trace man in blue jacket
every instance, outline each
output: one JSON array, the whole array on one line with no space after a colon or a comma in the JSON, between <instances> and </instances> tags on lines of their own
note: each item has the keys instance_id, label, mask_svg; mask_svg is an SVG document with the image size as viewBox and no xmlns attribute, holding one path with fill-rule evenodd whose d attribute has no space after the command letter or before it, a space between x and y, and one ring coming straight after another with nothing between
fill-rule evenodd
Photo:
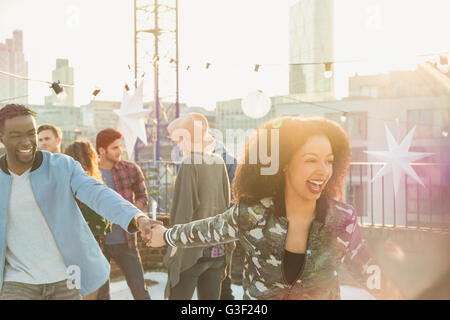
<instances>
[{"instance_id":1,"label":"man in blue jacket","mask_svg":"<svg viewBox=\"0 0 450 320\"><path fill-rule=\"evenodd\" d=\"M110 266L93 236L76 203L75 196L96 212L131 233L141 231L142 237L148 240L150 236L151 221L138 209L111 189L88 176L79 163L67 156L37 150L37 142L35 113L23 105L11 104L0 109L0 141L5 145L6 153L0 160L0 300L17 299L79 299L83 296L93 293L107 281L110 273Z\"/></svg>"}]
</instances>

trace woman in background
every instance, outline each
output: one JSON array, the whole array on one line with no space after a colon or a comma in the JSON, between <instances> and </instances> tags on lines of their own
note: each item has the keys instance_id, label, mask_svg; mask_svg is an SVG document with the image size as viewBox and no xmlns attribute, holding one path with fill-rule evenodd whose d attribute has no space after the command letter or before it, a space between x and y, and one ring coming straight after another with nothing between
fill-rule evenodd
<instances>
[{"instance_id":1,"label":"woman in background","mask_svg":"<svg viewBox=\"0 0 450 320\"><path fill-rule=\"evenodd\" d=\"M101 176L101 173L98 167L97 156L92 144L88 141L75 141L66 148L64 153L70 156L75 160L79 162L88 175L103 183ZM103 217L99 215L85 204L78 200L77 201L78 205L90 229L103 252L104 249L104 241L105 235L112 231L110 222ZM92 294L82 298L85 300L96 299L97 291Z\"/></svg>"}]
</instances>

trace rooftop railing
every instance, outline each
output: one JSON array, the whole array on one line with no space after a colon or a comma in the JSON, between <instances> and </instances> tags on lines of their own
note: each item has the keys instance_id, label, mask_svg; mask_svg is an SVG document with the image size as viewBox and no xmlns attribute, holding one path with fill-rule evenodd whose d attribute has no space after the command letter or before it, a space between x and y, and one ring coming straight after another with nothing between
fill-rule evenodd
<instances>
[{"instance_id":1,"label":"rooftop railing","mask_svg":"<svg viewBox=\"0 0 450 320\"><path fill-rule=\"evenodd\" d=\"M384 163L380 162L352 162L346 180L344 192L344 201L354 207L358 214L360 225L366 225L399 228L418 228L426 230L450 230L450 164L416 163L411 164L423 183L423 186L414 179L406 175L401 179L397 193L395 194L391 174L372 180ZM169 212L172 202L174 184L178 170L179 164L173 162L157 161L138 162L146 176L146 183L150 197L158 202L158 212Z\"/></svg>"}]
</instances>

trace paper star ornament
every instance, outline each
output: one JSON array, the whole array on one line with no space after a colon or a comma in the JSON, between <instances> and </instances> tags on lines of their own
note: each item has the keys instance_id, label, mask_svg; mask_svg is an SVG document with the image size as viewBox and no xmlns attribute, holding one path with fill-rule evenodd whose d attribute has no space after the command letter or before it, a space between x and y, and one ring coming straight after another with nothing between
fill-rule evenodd
<instances>
[{"instance_id":1,"label":"paper star ornament","mask_svg":"<svg viewBox=\"0 0 450 320\"><path fill-rule=\"evenodd\" d=\"M134 95L131 95L124 89L123 99L119 110L113 110L119 117L118 126L118 130L121 131L124 137L127 152L130 159L132 157L137 138L138 138L147 146L147 137L144 119L151 114L151 110L145 109L143 107L143 82L136 89Z\"/></svg>"},{"instance_id":2,"label":"paper star ornament","mask_svg":"<svg viewBox=\"0 0 450 320\"><path fill-rule=\"evenodd\" d=\"M392 172L393 178L395 197L397 194L402 173L405 173L411 177L421 185L424 186L424 185L420 178L413 169L410 164L412 162L419 159L432 155L432 153L414 152L410 152L408 151L411 145L414 132L416 127L413 127L411 131L407 135L399 145L389 130L385 123L385 128L388 146L388 151L363 151L366 153L374 156L384 161L385 163L382 169L380 169L372 180L372 183L378 178Z\"/></svg>"}]
</instances>

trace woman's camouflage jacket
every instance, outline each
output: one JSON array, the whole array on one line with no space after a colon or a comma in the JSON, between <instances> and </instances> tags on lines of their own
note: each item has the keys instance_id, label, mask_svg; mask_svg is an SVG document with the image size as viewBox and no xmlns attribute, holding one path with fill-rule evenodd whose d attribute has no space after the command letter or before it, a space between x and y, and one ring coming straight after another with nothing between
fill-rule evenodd
<instances>
[{"instance_id":1,"label":"woman's camouflage jacket","mask_svg":"<svg viewBox=\"0 0 450 320\"><path fill-rule=\"evenodd\" d=\"M223 213L213 217L181 225L175 225L166 232L166 241L171 245L182 247L203 246L239 240L245 252L243 279L244 299L340 299L340 287L337 272L341 265L346 268L357 284L377 298L389 298L386 292L395 290L381 273L381 271L362 240L355 210L351 206L331 199L323 223L316 218L311 225L309 231L304 266L294 284L288 284L285 279L282 264L288 226L288 221L285 216L276 216L274 203L271 198L265 198L255 205L246 205L242 201Z\"/></svg>"}]
</instances>

